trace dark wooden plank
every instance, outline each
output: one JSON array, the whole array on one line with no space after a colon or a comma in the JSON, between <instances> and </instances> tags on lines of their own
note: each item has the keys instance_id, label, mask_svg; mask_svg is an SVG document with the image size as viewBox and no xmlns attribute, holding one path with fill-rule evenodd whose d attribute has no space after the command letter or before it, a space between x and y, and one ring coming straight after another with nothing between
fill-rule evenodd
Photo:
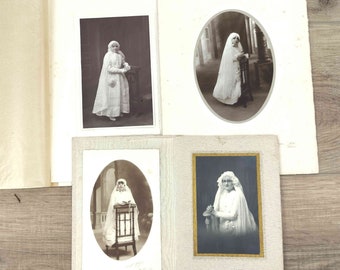
<instances>
[{"instance_id":1,"label":"dark wooden plank","mask_svg":"<svg viewBox=\"0 0 340 270\"><path fill-rule=\"evenodd\" d=\"M71 269L71 236L72 222L71 191L70 187L55 187L51 188L26 189L12 190L0 190L0 269L29 269L42 270L51 269L60 270Z\"/></svg>"}]
</instances>

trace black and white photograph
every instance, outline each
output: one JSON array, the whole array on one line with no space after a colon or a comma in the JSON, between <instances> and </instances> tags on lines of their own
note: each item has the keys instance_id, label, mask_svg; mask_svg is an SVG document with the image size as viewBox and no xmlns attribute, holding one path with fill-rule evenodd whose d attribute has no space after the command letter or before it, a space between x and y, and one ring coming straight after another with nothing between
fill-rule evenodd
<instances>
[{"instance_id":1,"label":"black and white photograph","mask_svg":"<svg viewBox=\"0 0 340 270\"><path fill-rule=\"evenodd\" d=\"M269 38L266 33L256 19L239 11L225 11L216 15L207 22L204 26L198 38L195 51L194 64L196 76L196 82L202 97L209 108L219 117L223 119L236 122L249 120L260 112L270 95L272 88L274 71L273 56L273 52Z\"/></svg>"},{"instance_id":2,"label":"black and white photograph","mask_svg":"<svg viewBox=\"0 0 340 270\"><path fill-rule=\"evenodd\" d=\"M194 237L195 241L194 246L196 256L236 256L263 257L261 206L261 201L259 171L259 154L193 154L194 170Z\"/></svg>"},{"instance_id":3,"label":"black and white photograph","mask_svg":"<svg viewBox=\"0 0 340 270\"><path fill-rule=\"evenodd\" d=\"M80 19L81 64L82 98L82 120L84 129L95 128L120 127L139 127L152 126L154 122L154 103L151 67L150 42L150 27L149 16L136 16L97 18L86 18Z\"/></svg>"},{"instance_id":4,"label":"black and white photograph","mask_svg":"<svg viewBox=\"0 0 340 270\"><path fill-rule=\"evenodd\" d=\"M126 160L116 160L107 165L100 174L93 188L91 200L91 221L93 232L100 248L109 257L116 260L126 260L136 255L142 248L149 235L152 224L153 212L153 204L151 191L146 178L137 166L131 162Z\"/></svg>"}]
</instances>

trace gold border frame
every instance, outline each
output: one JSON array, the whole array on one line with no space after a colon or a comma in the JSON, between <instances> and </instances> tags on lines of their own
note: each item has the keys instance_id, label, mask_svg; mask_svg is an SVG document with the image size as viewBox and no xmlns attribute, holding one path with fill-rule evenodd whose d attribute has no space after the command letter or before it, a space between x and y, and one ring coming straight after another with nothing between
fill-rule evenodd
<instances>
[{"instance_id":1,"label":"gold border frame","mask_svg":"<svg viewBox=\"0 0 340 270\"><path fill-rule=\"evenodd\" d=\"M194 228L193 232L194 246L194 256L210 256L241 257L264 257L263 233L262 210L261 182L260 159L260 153L255 152L253 153L193 153L192 156L193 194L193 226ZM197 248L198 241L197 240L197 205L196 182L196 157L208 157L211 156L219 156L223 157L232 156L256 156L256 177L257 195L258 211L259 233L259 244L260 250L259 254L248 254L226 253L198 253Z\"/></svg>"}]
</instances>

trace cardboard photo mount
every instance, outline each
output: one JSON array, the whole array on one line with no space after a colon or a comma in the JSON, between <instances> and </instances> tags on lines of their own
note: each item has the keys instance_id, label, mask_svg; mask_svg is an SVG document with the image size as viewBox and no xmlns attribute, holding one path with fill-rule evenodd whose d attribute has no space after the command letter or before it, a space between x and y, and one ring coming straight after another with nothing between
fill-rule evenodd
<instances>
[{"instance_id":1,"label":"cardboard photo mount","mask_svg":"<svg viewBox=\"0 0 340 270\"><path fill-rule=\"evenodd\" d=\"M162 241L149 246L150 250L142 250L147 254L153 250L161 250L161 267L165 269L207 269L213 265L215 269L225 269L226 265L234 269L272 269L273 264L278 269L283 269L282 230L279 164L279 145L277 137L272 135L246 136L161 136L155 135L151 136L92 137L81 137L73 139L73 223L72 250L72 269L80 269L90 261L95 261L97 266L102 266L102 258L97 258L94 254L90 258L82 256L91 247L84 245L83 239L93 236L84 234L84 220L89 217L84 217L83 212L87 200L84 196L84 190L89 183L84 182L87 176L83 175L84 165L92 167L89 162L85 163L84 154L111 152L122 152L152 150L159 152L159 196L159 211L160 220L159 227ZM260 161L261 204L263 247L263 256L258 257L236 256L194 256L194 222L193 191L192 187L193 175L192 158L194 153L206 153L218 154L243 153L258 153ZM159 269L157 256L152 260L146 259L138 254L125 262L119 262L121 269L135 269L136 265L147 267L146 269ZM85 171L92 171L88 167Z\"/></svg>"}]
</instances>

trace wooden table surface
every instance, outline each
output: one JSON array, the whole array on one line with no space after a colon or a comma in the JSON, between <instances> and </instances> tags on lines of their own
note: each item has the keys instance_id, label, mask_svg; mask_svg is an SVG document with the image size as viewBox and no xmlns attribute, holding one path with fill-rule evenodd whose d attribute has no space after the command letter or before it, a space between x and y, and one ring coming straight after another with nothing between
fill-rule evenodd
<instances>
[{"instance_id":1,"label":"wooden table surface","mask_svg":"<svg viewBox=\"0 0 340 270\"><path fill-rule=\"evenodd\" d=\"M312 175L285 176L281 177L284 258L285 270L340 270L340 116L340 52L340 8L337 0L308 0L308 11L310 35L312 70L316 113L317 135L319 154L320 173ZM7 190L0 190L0 270L31 269L35 270L56 269L71 269L71 256L72 240L71 227L72 223L71 194L71 187L55 187L51 188Z\"/></svg>"}]
</instances>

